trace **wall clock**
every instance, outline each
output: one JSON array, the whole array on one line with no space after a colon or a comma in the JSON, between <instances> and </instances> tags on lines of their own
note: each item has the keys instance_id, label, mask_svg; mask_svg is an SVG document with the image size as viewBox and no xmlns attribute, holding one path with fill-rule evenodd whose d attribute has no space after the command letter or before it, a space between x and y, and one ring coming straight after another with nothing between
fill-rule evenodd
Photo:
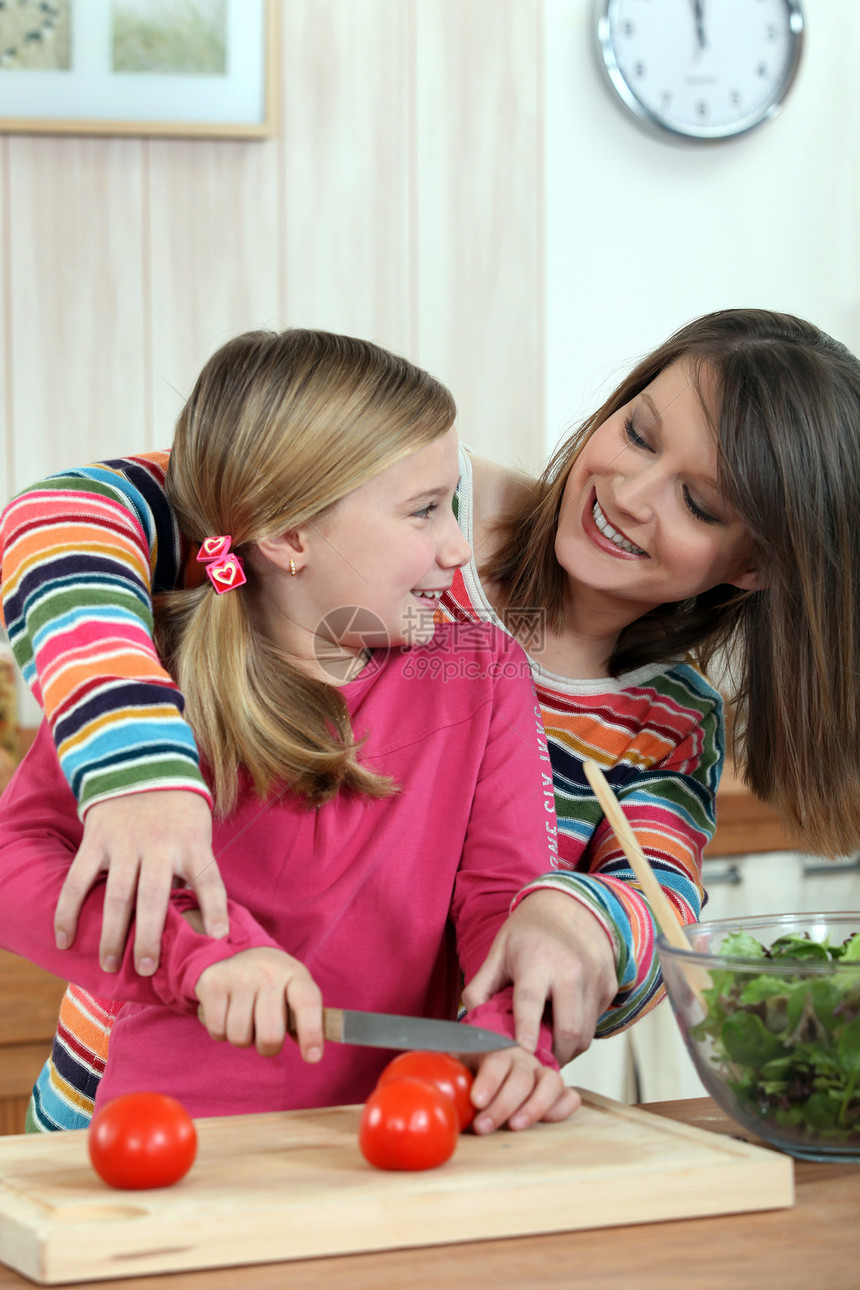
<instances>
[{"instance_id":1,"label":"wall clock","mask_svg":"<svg viewBox=\"0 0 860 1290\"><path fill-rule=\"evenodd\" d=\"M688 143L710 143L737 138L772 118L779 110L797 72L803 37L803 19L800 0L595 0L596 32L600 63L616 100L644 129L663 138Z\"/></svg>"}]
</instances>

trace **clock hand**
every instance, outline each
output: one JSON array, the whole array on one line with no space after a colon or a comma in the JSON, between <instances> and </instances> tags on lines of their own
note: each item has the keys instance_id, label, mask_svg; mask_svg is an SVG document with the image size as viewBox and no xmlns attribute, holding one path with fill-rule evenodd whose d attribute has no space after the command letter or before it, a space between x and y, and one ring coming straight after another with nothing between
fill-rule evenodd
<instances>
[{"instance_id":1,"label":"clock hand","mask_svg":"<svg viewBox=\"0 0 860 1290\"><path fill-rule=\"evenodd\" d=\"M704 14L704 0L691 0L696 28L696 34L698 50L701 51L707 47L707 41L705 29Z\"/></svg>"}]
</instances>

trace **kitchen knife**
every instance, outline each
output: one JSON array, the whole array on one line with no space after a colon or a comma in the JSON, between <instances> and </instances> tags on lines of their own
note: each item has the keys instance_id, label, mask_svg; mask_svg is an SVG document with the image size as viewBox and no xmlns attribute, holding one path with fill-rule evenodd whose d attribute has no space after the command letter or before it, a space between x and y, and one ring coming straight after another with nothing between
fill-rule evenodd
<instances>
[{"instance_id":1,"label":"kitchen knife","mask_svg":"<svg viewBox=\"0 0 860 1290\"><path fill-rule=\"evenodd\" d=\"M327 1040L354 1045L403 1050L424 1050L466 1054L482 1053L515 1046L517 1041L488 1030L456 1022L333 1008L323 1008L324 1035ZM292 1009L288 1009L288 1030L295 1035L295 1019Z\"/></svg>"}]
</instances>

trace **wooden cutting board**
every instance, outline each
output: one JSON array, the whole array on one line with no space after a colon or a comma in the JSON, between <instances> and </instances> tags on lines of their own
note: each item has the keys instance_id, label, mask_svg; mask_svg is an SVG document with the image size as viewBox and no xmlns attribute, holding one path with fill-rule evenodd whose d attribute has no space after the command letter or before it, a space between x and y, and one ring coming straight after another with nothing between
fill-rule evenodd
<instances>
[{"instance_id":1,"label":"wooden cutting board","mask_svg":"<svg viewBox=\"0 0 860 1290\"><path fill-rule=\"evenodd\" d=\"M563 1124L539 1125L523 1133L499 1132L489 1137L462 1135L453 1159L437 1170L415 1173L378 1172L364 1161L356 1145L360 1106L198 1120L199 1151L191 1172L175 1187L149 1191L117 1191L100 1182L88 1162L85 1131L45 1136L17 1136L0 1140L0 1259L40 1284L52 1284L475 1240L783 1207L793 1204L793 1162L788 1156L664 1119L586 1092L581 1110Z\"/></svg>"}]
</instances>

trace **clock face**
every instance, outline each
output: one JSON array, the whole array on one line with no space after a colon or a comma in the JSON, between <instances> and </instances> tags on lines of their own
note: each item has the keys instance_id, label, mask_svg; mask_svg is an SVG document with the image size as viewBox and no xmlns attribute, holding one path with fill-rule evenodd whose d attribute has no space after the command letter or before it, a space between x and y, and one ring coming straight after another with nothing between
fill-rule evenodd
<instances>
[{"instance_id":1,"label":"clock face","mask_svg":"<svg viewBox=\"0 0 860 1290\"><path fill-rule=\"evenodd\" d=\"M802 33L802 19L799 0L598 0L597 34L602 63L614 91L641 125L653 132L690 141L717 141L741 135L775 115L791 84L799 61Z\"/></svg>"}]
</instances>

